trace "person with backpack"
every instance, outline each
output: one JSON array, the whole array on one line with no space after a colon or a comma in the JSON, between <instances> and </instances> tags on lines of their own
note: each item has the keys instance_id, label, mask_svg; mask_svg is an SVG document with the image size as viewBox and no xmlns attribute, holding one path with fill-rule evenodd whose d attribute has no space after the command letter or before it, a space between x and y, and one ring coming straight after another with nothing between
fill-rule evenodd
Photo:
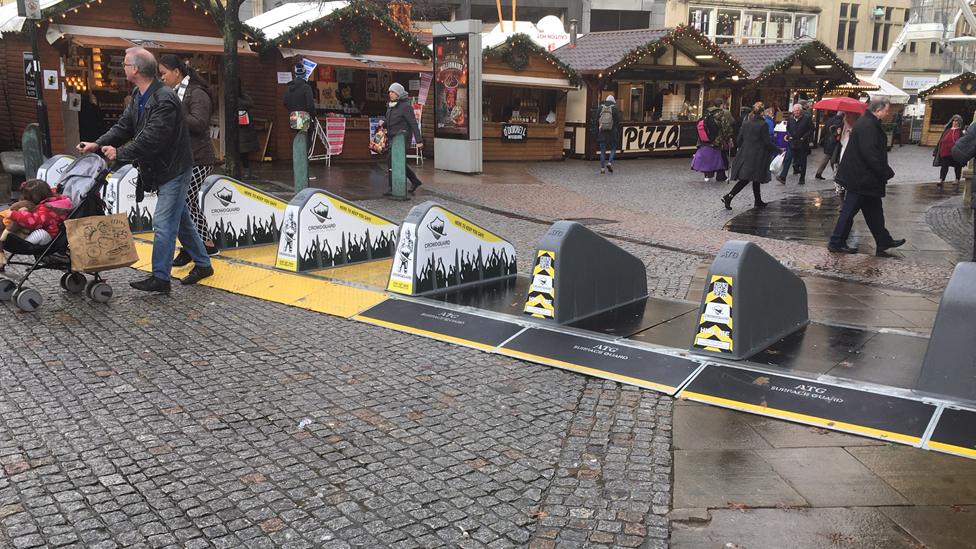
<instances>
[{"instance_id":1,"label":"person with backpack","mask_svg":"<svg viewBox=\"0 0 976 549\"><path fill-rule=\"evenodd\" d=\"M691 167L693 171L703 172L706 184L714 176L718 182L727 181L726 172L728 165L728 153L733 135L733 122L731 114L723 108L725 101L721 98L715 98L697 124L698 138L698 149L693 158Z\"/></svg>"},{"instance_id":2,"label":"person with backpack","mask_svg":"<svg viewBox=\"0 0 976 549\"><path fill-rule=\"evenodd\" d=\"M608 171L613 174L613 162L618 142L618 137L620 132L621 116L613 95L609 95L603 102L596 106L592 118L593 122L593 128L600 151L600 174L604 175ZM609 148L609 159L605 156Z\"/></svg>"}]
</instances>

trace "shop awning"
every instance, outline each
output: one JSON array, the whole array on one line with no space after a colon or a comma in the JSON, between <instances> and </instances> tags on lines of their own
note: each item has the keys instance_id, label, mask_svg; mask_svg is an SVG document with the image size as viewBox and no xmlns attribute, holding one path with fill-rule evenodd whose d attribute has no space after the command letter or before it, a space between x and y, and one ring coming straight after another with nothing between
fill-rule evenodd
<instances>
[{"instance_id":1,"label":"shop awning","mask_svg":"<svg viewBox=\"0 0 976 549\"><path fill-rule=\"evenodd\" d=\"M78 46L89 48L123 49L139 46L152 50L187 53L222 54L224 50L222 37L197 36L166 33L160 33L129 31L121 29L108 29L96 27L65 25L53 25L47 29L46 40L52 44L58 40L65 38ZM239 41L238 53L242 55L256 55L244 41Z\"/></svg>"},{"instance_id":2,"label":"shop awning","mask_svg":"<svg viewBox=\"0 0 976 549\"><path fill-rule=\"evenodd\" d=\"M367 56L358 58L323 55L311 55L303 54L304 57L322 65L345 67L366 70L382 70L398 72L432 72L432 67L419 61L415 63L406 60L400 61L393 61L384 59L380 60L372 59Z\"/></svg>"},{"instance_id":3,"label":"shop awning","mask_svg":"<svg viewBox=\"0 0 976 549\"><path fill-rule=\"evenodd\" d=\"M484 84L496 84L515 87L548 88L566 90L578 88L567 79L535 77L528 77L498 74L483 73L482 78Z\"/></svg>"},{"instance_id":4,"label":"shop awning","mask_svg":"<svg viewBox=\"0 0 976 549\"><path fill-rule=\"evenodd\" d=\"M865 76L860 76L861 79L877 85L880 88L876 91L867 91L869 97L873 99L877 97L887 97L892 104L907 104L910 98L910 95L893 84L881 78Z\"/></svg>"}]
</instances>

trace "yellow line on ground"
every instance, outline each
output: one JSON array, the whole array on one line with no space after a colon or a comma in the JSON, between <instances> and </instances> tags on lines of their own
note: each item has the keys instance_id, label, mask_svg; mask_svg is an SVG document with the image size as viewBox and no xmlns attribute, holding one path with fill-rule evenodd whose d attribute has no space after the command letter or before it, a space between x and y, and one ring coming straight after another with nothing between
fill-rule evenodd
<instances>
[{"instance_id":1,"label":"yellow line on ground","mask_svg":"<svg viewBox=\"0 0 976 549\"><path fill-rule=\"evenodd\" d=\"M953 453L973 458L976 458L976 449L967 448L949 444L937 442L931 440L926 444L929 448L949 453Z\"/></svg>"},{"instance_id":2,"label":"yellow line on ground","mask_svg":"<svg viewBox=\"0 0 976 549\"><path fill-rule=\"evenodd\" d=\"M641 379L583 366L551 358L505 348L501 348L497 350L502 354L530 361L570 370L580 373L613 380L654 390L671 394L676 390L676 387L669 386Z\"/></svg>"},{"instance_id":3,"label":"yellow line on ground","mask_svg":"<svg viewBox=\"0 0 976 549\"><path fill-rule=\"evenodd\" d=\"M921 442L921 438L867 427L854 424L836 421L798 413L721 398L685 390L680 393L678 397L734 409L751 412L762 415L776 417L816 425L835 430L842 430L877 438L892 440L912 445L917 445Z\"/></svg>"},{"instance_id":4,"label":"yellow line on ground","mask_svg":"<svg viewBox=\"0 0 976 549\"><path fill-rule=\"evenodd\" d=\"M225 258L219 256L212 258L215 274L199 284L238 294L341 317L348 318L385 300L387 296L381 292L347 286L315 278L273 270L266 267L235 262L232 256ZM152 244L136 240L135 244L140 260L132 267L151 273L151 262ZM185 275L192 267L188 266L172 271L175 276Z\"/></svg>"},{"instance_id":5,"label":"yellow line on ground","mask_svg":"<svg viewBox=\"0 0 976 549\"><path fill-rule=\"evenodd\" d=\"M447 335L386 321L361 315L355 315L352 319L379 326L424 336L439 340L451 342L473 347L487 351L495 350L495 346L489 345L465 339Z\"/></svg>"}]
</instances>

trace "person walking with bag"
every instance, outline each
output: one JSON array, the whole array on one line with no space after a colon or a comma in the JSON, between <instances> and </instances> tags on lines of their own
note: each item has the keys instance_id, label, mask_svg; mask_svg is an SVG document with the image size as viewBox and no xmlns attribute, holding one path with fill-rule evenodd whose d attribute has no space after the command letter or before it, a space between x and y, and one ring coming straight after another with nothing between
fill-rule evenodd
<instances>
[{"instance_id":1,"label":"person walking with bag","mask_svg":"<svg viewBox=\"0 0 976 549\"><path fill-rule=\"evenodd\" d=\"M621 121L621 115L613 95L609 95L603 102L595 107L591 119L593 123L593 133L595 133L600 152L600 175L604 174L608 171L613 174L613 162L618 144L618 139ZM607 160L607 153L609 149L609 160Z\"/></svg>"},{"instance_id":2,"label":"person walking with bag","mask_svg":"<svg viewBox=\"0 0 976 549\"><path fill-rule=\"evenodd\" d=\"M691 166L692 170L702 172L706 183L714 176L718 182L727 181L726 172L728 165L727 150L734 135L731 114L723 108L725 101L721 98L715 98L698 123L698 148L693 158Z\"/></svg>"},{"instance_id":3,"label":"person walking with bag","mask_svg":"<svg viewBox=\"0 0 976 549\"><path fill-rule=\"evenodd\" d=\"M137 201L141 201L143 192L157 192L157 202L153 219L152 275L130 284L134 289L150 292L169 293L171 288L171 272L177 235L196 265L180 283L188 286L213 275L213 268L205 247L190 217L186 202L193 164L190 137L180 100L175 91L158 80L159 71L155 57L143 47L126 49L123 65L126 79L135 86L129 103L116 124L94 142L80 142L76 150L84 155L100 149L109 161L132 161L138 168Z\"/></svg>"},{"instance_id":4,"label":"person walking with bag","mask_svg":"<svg viewBox=\"0 0 976 549\"><path fill-rule=\"evenodd\" d=\"M957 162L953 157L952 150L956 143L964 135L963 122L961 115L956 114L951 117L950 121L946 126L933 152L933 166L940 166L940 180L937 185L938 188L943 188L944 184L949 168L953 168L955 177L955 187L959 187L961 176L962 164Z\"/></svg>"},{"instance_id":5,"label":"person walking with bag","mask_svg":"<svg viewBox=\"0 0 976 549\"><path fill-rule=\"evenodd\" d=\"M791 165L799 175L798 184L804 185L807 166L807 158L809 154L810 140L813 134L813 125L811 117L805 113L802 105L798 103L792 106L792 116L788 118L787 123L786 139L788 144L786 157L777 180L784 185Z\"/></svg>"},{"instance_id":6,"label":"person walking with bag","mask_svg":"<svg viewBox=\"0 0 976 549\"><path fill-rule=\"evenodd\" d=\"M834 150L837 146L840 132L844 122L843 116L839 111L832 116L828 118L824 125L820 139L820 145L822 149L823 156L815 174L815 179L820 180L827 180L822 175L827 166L832 163Z\"/></svg>"},{"instance_id":7,"label":"person walking with bag","mask_svg":"<svg viewBox=\"0 0 976 549\"><path fill-rule=\"evenodd\" d=\"M867 111L855 123L838 169L836 179L846 190L843 206L828 246L829 252L842 253L856 253L857 249L847 245L855 216L860 210L876 242L876 257L890 257L886 250L904 245L906 239L894 239L886 228L882 203L888 181L895 175L888 162L887 149L887 138L881 123L890 113L890 101L886 98L875 98L870 101Z\"/></svg>"},{"instance_id":8,"label":"person walking with bag","mask_svg":"<svg viewBox=\"0 0 976 549\"><path fill-rule=\"evenodd\" d=\"M725 209L732 210L731 203L734 197L751 182L754 199L754 207L761 209L766 207L768 203L762 202L761 191L761 185L770 181L772 176L769 167L772 158L779 153L779 149L774 145L769 134L767 123L763 116L763 105L760 101L753 105L751 111L742 125L737 140L738 152L732 161L730 178L738 181L730 192L722 197Z\"/></svg>"},{"instance_id":9,"label":"person walking with bag","mask_svg":"<svg viewBox=\"0 0 976 549\"><path fill-rule=\"evenodd\" d=\"M400 83L395 82L390 85L388 93L389 101L385 119L385 123L388 133L388 143L392 143L393 135L404 134L408 137L413 136L418 150L424 148L423 139L409 94ZM408 163L404 160L405 171L407 179L411 182L411 186L407 191L413 194L422 183L410 167ZM391 188L387 195L392 194L392 180L390 180ZM389 167L392 174L392 157Z\"/></svg>"},{"instance_id":10,"label":"person walking with bag","mask_svg":"<svg viewBox=\"0 0 976 549\"><path fill-rule=\"evenodd\" d=\"M212 173L216 160L210 137L210 122L212 111L212 100L208 84L190 67L173 54L165 54L160 57L159 64L160 77L164 84L174 89L181 102L189 133L193 158L193 167L187 193L187 206L192 220L210 256L218 255L219 251L210 235L206 219L200 207L199 196L203 181ZM173 265L178 267L188 264L193 260L184 248L174 259Z\"/></svg>"}]
</instances>

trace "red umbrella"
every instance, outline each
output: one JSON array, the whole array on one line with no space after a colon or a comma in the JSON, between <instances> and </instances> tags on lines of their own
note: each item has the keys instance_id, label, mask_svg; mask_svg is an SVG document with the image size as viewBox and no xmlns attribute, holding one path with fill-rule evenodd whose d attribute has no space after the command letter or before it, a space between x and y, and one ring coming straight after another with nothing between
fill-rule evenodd
<instances>
[{"instance_id":1,"label":"red umbrella","mask_svg":"<svg viewBox=\"0 0 976 549\"><path fill-rule=\"evenodd\" d=\"M813 106L814 109L831 111L839 111L863 114L867 108L867 104L849 97L832 97L816 102Z\"/></svg>"}]
</instances>

